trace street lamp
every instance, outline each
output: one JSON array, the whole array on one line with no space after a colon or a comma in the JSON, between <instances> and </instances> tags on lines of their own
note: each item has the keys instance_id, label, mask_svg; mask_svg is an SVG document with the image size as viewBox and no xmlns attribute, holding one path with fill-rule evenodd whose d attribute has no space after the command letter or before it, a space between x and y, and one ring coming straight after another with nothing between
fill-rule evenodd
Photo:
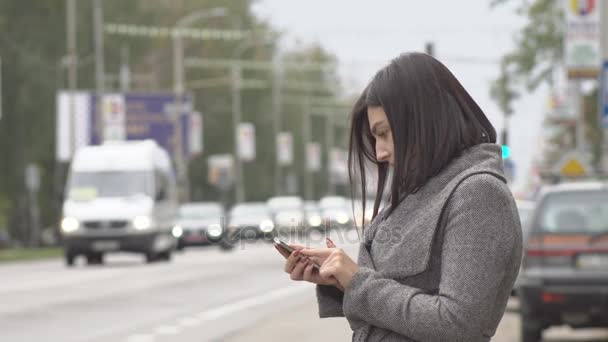
<instances>
[{"instance_id":1,"label":"street lamp","mask_svg":"<svg viewBox=\"0 0 608 342\"><path fill-rule=\"evenodd\" d=\"M174 75L174 82L175 102L173 120L173 126L175 130L175 139L174 152L177 171L177 177L180 193L184 198L188 197L186 193L187 189L187 170L183 153L183 140L181 120L181 114L183 111L183 96L185 91L184 82L184 71L183 42L181 33L178 29L173 35ZM225 16L229 11L223 7L216 7L216 8L200 10L192 13L178 20L174 26L176 28L184 28L193 24L197 21L213 17L220 17Z\"/></svg>"},{"instance_id":2,"label":"street lamp","mask_svg":"<svg viewBox=\"0 0 608 342\"><path fill-rule=\"evenodd\" d=\"M235 186L236 202L243 202L245 198L245 192L242 165L239 154L239 147L238 142L239 138L237 130L239 124L240 124L242 115L241 110L241 91L242 69L240 63L240 56L249 48L260 45L267 45L275 42L272 40L265 40L261 41L246 41L239 45L234 51L232 56L233 62L231 66L232 76L232 113L234 137L235 174L236 175ZM275 132L276 130L276 120L275 122ZM272 86L276 86L276 83Z\"/></svg>"}]
</instances>

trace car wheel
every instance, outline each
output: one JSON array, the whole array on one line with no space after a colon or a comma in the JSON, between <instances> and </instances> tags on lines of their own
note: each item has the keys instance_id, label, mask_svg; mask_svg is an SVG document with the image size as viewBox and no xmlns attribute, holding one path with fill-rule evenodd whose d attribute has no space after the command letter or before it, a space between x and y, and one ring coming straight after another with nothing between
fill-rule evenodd
<instances>
[{"instance_id":1,"label":"car wheel","mask_svg":"<svg viewBox=\"0 0 608 342\"><path fill-rule=\"evenodd\" d=\"M234 244L229 241L226 239L222 239L218 243L222 251L230 251L234 249Z\"/></svg>"},{"instance_id":2,"label":"car wheel","mask_svg":"<svg viewBox=\"0 0 608 342\"><path fill-rule=\"evenodd\" d=\"M522 314L521 319L522 319L521 332L521 342L538 342L542 340L542 326L540 322L534 318L528 315Z\"/></svg>"},{"instance_id":3,"label":"car wheel","mask_svg":"<svg viewBox=\"0 0 608 342\"><path fill-rule=\"evenodd\" d=\"M148 264L156 262L158 260L158 256L155 252L151 251L149 251L145 253L146 264L147 262Z\"/></svg>"},{"instance_id":4,"label":"car wheel","mask_svg":"<svg viewBox=\"0 0 608 342\"><path fill-rule=\"evenodd\" d=\"M171 251L165 251L167 252L163 252L158 255L158 259L164 261L170 261L172 256Z\"/></svg>"},{"instance_id":5,"label":"car wheel","mask_svg":"<svg viewBox=\"0 0 608 342\"><path fill-rule=\"evenodd\" d=\"M91 253L86 256L88 266L89 265L99 265L103 264L103 254L101 253Z\"/></svg>"},{"instance_id":6,"label":"car wheel","mask_svg":"<svg viewBox=\"0 0 608 342\"><path fill-rule=\"evenodd\" d=\"M65 254L64 258L66 266L71 267L75 266L74 265L76 255L72 252L70 251L66 251Z\"/></svg>"}]
</instances>

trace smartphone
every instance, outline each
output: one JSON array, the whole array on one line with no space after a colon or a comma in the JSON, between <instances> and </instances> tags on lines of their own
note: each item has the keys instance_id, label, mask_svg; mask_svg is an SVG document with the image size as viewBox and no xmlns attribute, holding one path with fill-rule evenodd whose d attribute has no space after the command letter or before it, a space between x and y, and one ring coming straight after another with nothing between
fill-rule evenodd
<instances>
[{"instance_id":1,"label":"smartphone","mask_svg":"<svg viewBox=\"0 0 608 342\"><path fill-rule=\"evenodd\" d=\"M273 240L274 244L278 247L288 252L288 254L291 254L294 250L293 248L286 243L281 240L277 237L274 237ZM319 267L313 260L313 268L318 269L319 269Z\"/></svg>"}]
</instances>

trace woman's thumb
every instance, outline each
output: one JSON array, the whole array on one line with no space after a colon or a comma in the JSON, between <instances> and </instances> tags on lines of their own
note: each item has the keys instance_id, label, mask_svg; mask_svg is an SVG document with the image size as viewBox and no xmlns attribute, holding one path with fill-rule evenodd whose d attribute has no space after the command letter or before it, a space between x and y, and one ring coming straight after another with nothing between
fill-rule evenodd
<instances>
[{"instance_id":1,"label":"woman's thumb","mask_svg":"<svg viewBox=\"0 0 608 342\"><path fill-rule=\"evenodd\" d=\"M326 237L326 244L328 248L336 248L336 246L332 240L328 237Z\"/></svg>"}]
</instances>

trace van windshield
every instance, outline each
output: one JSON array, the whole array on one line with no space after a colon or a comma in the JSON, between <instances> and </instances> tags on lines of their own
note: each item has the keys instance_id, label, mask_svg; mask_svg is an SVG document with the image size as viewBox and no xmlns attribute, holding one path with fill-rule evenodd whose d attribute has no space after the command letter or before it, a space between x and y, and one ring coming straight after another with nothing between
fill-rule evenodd
<instances>
[{"instance_id":1,"label":"van windshield","mask_svg":"<svg viewBox=\"0 0 608 342\"><path fill-rule=\"evenodd\" d=\"M101 172L98 171L94 172L74 172L71 177L68 198L75 200L88 200L100 197L127 197L139 195L152 196L153 194L152 176L151 172L145 171L107 171Z\"/></svg>"}]
</instances>

